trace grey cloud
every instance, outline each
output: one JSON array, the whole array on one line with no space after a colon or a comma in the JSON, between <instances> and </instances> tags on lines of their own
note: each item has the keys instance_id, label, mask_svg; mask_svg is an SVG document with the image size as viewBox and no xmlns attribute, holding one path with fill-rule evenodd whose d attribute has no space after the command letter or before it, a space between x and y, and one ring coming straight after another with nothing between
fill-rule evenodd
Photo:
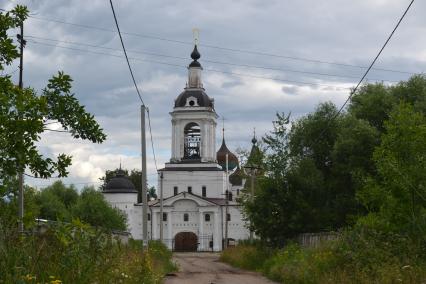
<instances>
[{"instance_id":1,"label":"grey cloud","mask_svg":"<svg viewBox=\"0 0 426 284\"><path fill-rule=\"evenodd\" d=\"M220 0L216 1L142 1L131 0L127 1L114 1L122 31L188 42L192 42L192 27L200 28L200 43L243 50L250 50L292 57L300 57L365 66L369 64L407 4L403 1L339 1L263 1L259 0L241 1ZM227 140L231 149L240 146L249 147L253 126L261 135L270 130L276 111L290 113L297 117L313 110L318 103L329 99L340 105L346 98L349 92L336 90L336 86L354 86L364 70L356 67L347 67L218 49L200 45L201 63L205 68L285 80L327 85L318 86L266 80L204 71L205 87L208 94L214 98L217 112L226 118ZM108 139L103 145L91 145L90 151L98 157L110 154L119 157L120 152L132 159L139 150L140 105L124 59L78 51L38 45L29 41L26 50L28 54L24 63L24 82L39 90L46 85L47 79L58 70L63 70L74 78L73 89L76 96L99 121L108 134ZM153 134L160 165L169 159L171 135L170 116L174 100L185 86L187 71L185 67L190 61L191 44L182 44L143 37L123 35L127 49L188 58L184 60L166 57L129 53L133 57L180 65L172 66L144 61L131 60L135 75L145 101L151 111ZM376 67L421 72L426 68L424 49L426 38L422 37L426 29L426 19L423 14L426 3L418 1L413 7L378 62ZM89 1L75 0L71 1L23 0L19 2L29 6L36 17L49 18L115 30L109 3L103 0ZM121 49L117 34L38 20L29 19L25 34ZM398 81L408 79L408 74L372 70L368 78ZM219 61L234 64L264 66L279 69L304 71L323 75L241 67L203 62L203 60ZM40 145L47 156L52 152L51 139L44 139ZM61 137L52 136L55 146L64 143ZM151 166L149 174L153 175L149 182L155 185L155 171ZM122 51L95 50L122 56ZM69 139L67 143L75 143L75 148L83 147L80 142ZM84 181L71 171L73 182ZM57 44L50 41L36 40L42 43ZM82 50L88 47L71 46ZM220 144L220 131L217 135Z\"/></svg>"}]
</instances>

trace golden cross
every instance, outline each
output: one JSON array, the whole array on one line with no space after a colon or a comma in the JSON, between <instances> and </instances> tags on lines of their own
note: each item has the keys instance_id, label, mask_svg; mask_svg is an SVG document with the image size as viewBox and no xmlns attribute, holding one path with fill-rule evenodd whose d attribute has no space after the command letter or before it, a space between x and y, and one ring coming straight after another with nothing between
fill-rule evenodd
<instances>
[{"instance_id":1,"label":"golden cross","mask_svg":"<svg viewBox=\"0 0 426 284\"><path fill-rule=\"evenodd\" d=\"M197 28L193 28L192 31L193 31L194 43L196 45L198 45L199 41L199 29Z\"/></svg>"}]
</instances>

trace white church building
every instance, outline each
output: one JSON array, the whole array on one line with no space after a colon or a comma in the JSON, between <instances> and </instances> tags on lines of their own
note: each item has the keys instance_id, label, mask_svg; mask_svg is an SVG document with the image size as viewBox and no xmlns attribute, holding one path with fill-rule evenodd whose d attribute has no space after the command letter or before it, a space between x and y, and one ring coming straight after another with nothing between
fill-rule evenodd
<instances>
[{"instance_id":1,"label":"white church building","mask_svg":"<svg viewBox=\"0 0 426 284\"><path fill-rule=\"evenodd\" d=\"M229 244L242 239L248 239L250 234L242 215L240 206L236 201L245 181L242 175L237 158L226 146L224 136L220 149L216 152L216 129L218 116L215 111L214 100L207 95L202 83L202 65L198 62L200 55L196 45L191 55L192 60L188 68L188 80L185 90L174 100L174 107L171 113L172 131L171 158L159 172L157 195L162 185L163 191L163 213L161 217L159 199L150 201L148 213L148 233L149 239L160 240L160 218L163 220L163 240L169 248L178 251L222 251L226 234ZM126 213L128 218L128 229L134 239L142 239L142 205L137 203L137 192L134 185L122 172L118 172L116 176L109 181L103 193L108 202Z\"/></svg>"}]
</instances>

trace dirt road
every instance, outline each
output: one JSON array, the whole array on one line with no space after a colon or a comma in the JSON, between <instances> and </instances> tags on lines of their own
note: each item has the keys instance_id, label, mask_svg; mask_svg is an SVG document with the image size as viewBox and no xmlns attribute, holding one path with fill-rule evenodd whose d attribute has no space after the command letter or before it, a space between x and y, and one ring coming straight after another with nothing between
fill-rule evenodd
<instances>
[{"instance_id":1,"label":"dirt road","mask_svg":"<svg viewBox=\"0 0 426 284\"><path fill-rule=\"evenodd\" d=\"M238 269L228 265L219 261L219 254L215 253L174 253L174 259L177 263L180 271L174 274L176 275L167 276L164 283L169 284L220 284L224 283L229 284L260 284L275 283L256 273Z\"/></svg>"}]
</instances>

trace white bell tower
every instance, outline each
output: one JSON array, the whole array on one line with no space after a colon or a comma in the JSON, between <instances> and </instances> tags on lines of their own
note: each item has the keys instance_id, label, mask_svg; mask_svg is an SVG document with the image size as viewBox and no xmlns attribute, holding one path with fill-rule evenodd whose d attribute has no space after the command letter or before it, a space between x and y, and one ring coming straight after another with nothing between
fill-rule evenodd
<instances>
[{"instance_id":1,"label":"white bell tower","mask_svg":"<svg viewBox=\"0 0 426 284\"><path fill-rule=\"evenodd\" d=\"M214 109L214 100L209 97L206 93L201 80L202 67L198 60L201 56L197 48L196 44L191 54L192 61L188 68L188 80L187 85L183 92L176 98L173 111L170 113L172 117L172 155L170 163L212 163L216 162L216 150L215 143L216 123L217 115Z\"/></svg>"}]
</instances>

